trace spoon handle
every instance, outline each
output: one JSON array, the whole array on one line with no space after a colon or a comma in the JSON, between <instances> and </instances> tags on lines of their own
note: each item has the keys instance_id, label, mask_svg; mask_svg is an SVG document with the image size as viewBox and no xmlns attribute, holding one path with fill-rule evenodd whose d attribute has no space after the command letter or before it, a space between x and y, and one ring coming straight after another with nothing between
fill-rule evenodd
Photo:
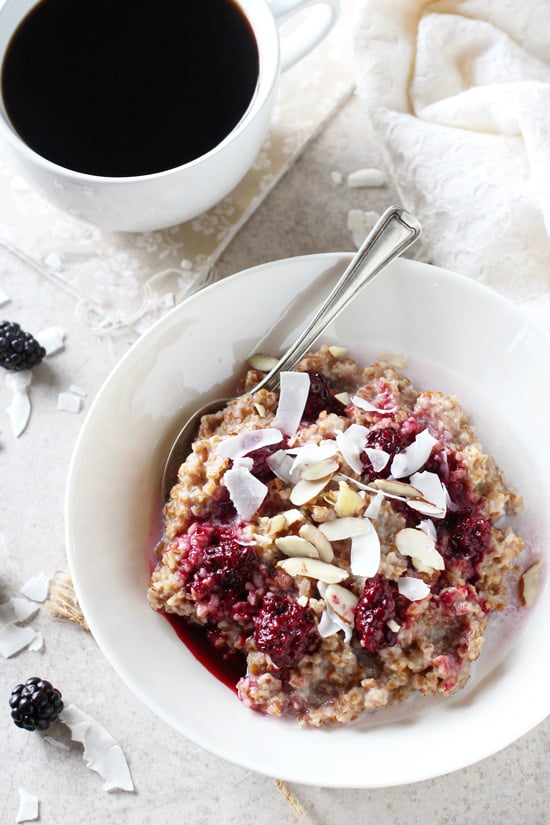
<instances>
[{"instance_id":1,"label":"spoon handle","mask_svg":"<svg viewBox=\"0 0 550 825\"><path fill-rule=\"evenodd\" d=\"M325 329L365 285L396 257L403 253L421 234L421 227L416 218L398 207L390 207L384 212L335 286L313 319L270 372L255 386L253 392L261 389L274 390L278 387L280 372L294 369L298 362L309 350Z\"/></svg>"}]
</instances>

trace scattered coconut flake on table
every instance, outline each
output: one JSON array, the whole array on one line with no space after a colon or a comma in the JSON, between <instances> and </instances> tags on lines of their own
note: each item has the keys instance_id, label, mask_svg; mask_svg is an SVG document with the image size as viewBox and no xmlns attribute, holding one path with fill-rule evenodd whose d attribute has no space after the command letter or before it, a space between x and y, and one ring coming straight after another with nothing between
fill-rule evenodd
<instances>
[{"instance_id":1,"label":"scattered coconut flake on table","mask_svg":"<svg viewBox=\"0 0 550 825\"><path fill-rule=\"evenodd\" d=\"M42 633L36 631L34 638L28 646L28 650L35 652L42 650L44 645L44 641Z\"/></svg>"},{"instance_id":2,"label":"scattered coconut flake on table","mask_svg":"<svg viewBox=\"0 0 550 825\"><path fill-rule=\"evenodd\" d=\"M57 403L57 410L76 414L81 411L82 403L82 398L78 395L71 392L62 392L58 394Z\"/></svg>"},{"instance_id":3,"label":"scattered coconut flake on table","mask_svg":"<svg viewBox=\"0 0 550 825\"><path fill-rule=\"evenodd\" d=\"M31 404L28 392L32 379L32 370L23 370L21 371L7 374L5 380L7 387L12 391L13 395L11 403L6 410L9 416L14 434L16 438L20 436L26 428L31 414Z\"/></svg>"},{"instance_id":4,"label":"scattered coconut flake on table","mask_svg":"<svg viewBox=\"0 0 550 825\"><path fill-rule=\"evenodd\" d=\"M64 349L65 334L62 328L58 325L54 325L41 331L35 336L39 343L45 348L47 357L53 355Z\"/></svg>"},{"instance_id":5,"label":"scattered coconut flake on table","mask_svg":"<svg viewBox=\"0 0 550 825\"><path fill-rule=\"evenodd\" d=\"M338 171L332 171L330 176L333 183L337 185L341 184L343 180L343 178L342 174Z\"/></svg>"},{"instance_id":6,"label":"scattered coconut flake on table","mask_svg":"<svg viewBox=\"0 0 550 825\"><path fill-rule=\"evenodd\" d=\"M5 658L9 658L22 650L30 644L34 639L36 634L33 628L29 626L22 627L13 623L6 623L0 630L0 652Z\"/></svg>"},{"instance_id":7,"label":"scattered coconut flake on table","mask_svg":"<svg viewBox=\"0 0 550 825\"><path fill-rule=\"evenodd\" d=\"M70 392L81 397L82 398L86 398L87 396L87 392L83 389L77 385L73 384L69 387L69 392Z\"/></svg>"},{"instance_id":8,"label":"scattered coconut flake on table","mask_svg":"<svg viewBox=\"0 0 550 825\"><path fill-rule=\"evenodd\" d=\"M11 301L10 297L7 294L1 287L0 290L0 307L3 306Z\"/></svg>"},{"instance_id":9,"label":"scattered coconut flake on table","mask_svg":"<svg viewBox=\"0 0 550 825\"><path fill-rule=\"evenodd\" d=\"M375 168L363 168L349 174L347 178L347 185L351 188L373 188L385 186L387 182L387 177L382 170Z\"/></svg>"},{"instance_id":10,"label":"scattered coconut flake on table","mask_svg":"<svg viewBox=\"0 0 550 825\"><path fill-rule=\"evenodd\" d=\"M16 817L16 822L18 823L35 820L39 817L39 801L37 797L23 788L19 788L18 793L20 798L18 811Z\"/></svg>"},{"instance_id":11,"label":"scattered coconut flake on table","mask_svg":"<svg viewBox=\"0 0 550 825\"><path fill-rule=\"evenodd\" d=\"M352 236L354 244L358 250L361 245L380 217L379 213L372 211L365 211L357 209L353 209L348 212L347 221L347 228L350 232Z\"/></svg>"},{"instance_id":12,"label":"scattered coconut flake on table","mask_svg":"<svg viewBox=\"0 0 550 825\"><path fill-rule=\"evenodd\" d=\"M20 591L23 595L36 602L44 602L48 595L50 583L50 576L42 572L30 578L23 586Z\"/></svg>"},{"instance_id":13,"label":"scattered coconut flake on table","mask_svg":"<svg viewBox=\"0 0 550 825\"><path fill-rule=\"evenodd\" d=\"M50 736L43 736L42 739L50 745L60 750L64 750L66 751L70 750L69 746L63 742L60 741Z\"/></svg>"},{"instance_id":14,"label":"scattered coconut flake on table","mask_svg":"<svg viewBox=\"0 0 550 825\"><path fill-rule=\"evenodd\" d=\"M52 251L44 258L44 262L52 271L57 272L61 271L63 268L63 261L61 257L56 251Z\"/></svg>"},{"instance_id":15,"label":"scattered coconut flake on table","mask_svg":"<svg viewBox=\"0 0 550 825\"><path fill-rule=\"evenodd\" d=\"M0 604L0 627L9 622L22 622L36 615L39 609L39 605L27 599L13 597Z\"/></svg>"},{"instance_id":16,"label":"scattered coconut flake on table","mask_svg":"<svg viewBox=\"0 0 550 825\"><path fill-rule=\"evenodd\" d=\"M120 746L104 728L90 716L71 703L66 706L60 715L60 720L69 727L72 739L81 743L84 747L83 757L88 767L98 773L105 781L103 787L105 791L117 789L128 791L133 791L134 787L124 754Z\"/></svg>"}]
</instances>

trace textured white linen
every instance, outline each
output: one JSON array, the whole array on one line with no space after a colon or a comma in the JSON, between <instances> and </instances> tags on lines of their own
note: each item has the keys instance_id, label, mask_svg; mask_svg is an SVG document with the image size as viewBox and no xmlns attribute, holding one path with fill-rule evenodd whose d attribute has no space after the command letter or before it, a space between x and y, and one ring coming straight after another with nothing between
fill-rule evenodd
<instances>
[{"instance_id":1,"label":"textured white linen","mask_svg":"<svg viewBox=\"0 0 550 825\"><path fill-rule=\"evenodd\" d=\"M424 259L470 276L498 289L550 326L550 1L541 0L464 0L455 2L416 0L365 0L356 40L356 75L358 91L367 104L373 127L382 144L389 168L404 205L418 216L425 228L421 254Z\"/></svg>"}]
</instances>

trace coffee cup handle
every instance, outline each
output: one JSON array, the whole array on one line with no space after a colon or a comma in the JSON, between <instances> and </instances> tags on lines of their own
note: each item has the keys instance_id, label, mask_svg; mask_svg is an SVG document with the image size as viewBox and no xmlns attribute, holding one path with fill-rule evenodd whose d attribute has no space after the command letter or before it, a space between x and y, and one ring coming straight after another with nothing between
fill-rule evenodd
<instances>
[{"instance_id":1,"label":"coffee cup handle","mask_svg":"<svg viewBox=\"0 0 550 825\"><path fill-rule=\"evenodd\" d=\"M329 32L337 20L340 10L340 0L268 0L276 22L279 27L294 14L308 7L312 8L306 19L292 32L285 36L281 43L281 71L285 71L300 60L317 45Z\"/></svg>"}]
</instances>

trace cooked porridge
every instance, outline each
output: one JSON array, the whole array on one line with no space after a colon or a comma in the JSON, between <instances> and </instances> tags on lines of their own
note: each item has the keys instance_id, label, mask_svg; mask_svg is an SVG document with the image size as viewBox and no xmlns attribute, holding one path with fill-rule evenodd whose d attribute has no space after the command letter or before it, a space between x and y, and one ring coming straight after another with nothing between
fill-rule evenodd
<instances>
[{"instance_id":1,"label":"cooked porridge","mask_svg":"<svg viewBox=\"0 0 550 825\"><path fill-rule=\"evenodd\" d=\"M463 688L480 653L489 616L506 608L506 577L524 543L501 519L519 511L522 500L508 488L494 459L485 454L458 400L435 391L419 391L388 361L361 368L342 348L325 347L301 360L296 372L282 374L279 392L249 392L263 375L255 368L247 372L243 395L229 402L222 412L204 417L191 454L182 465L165 510L164 534L147 594L153 608L200 626L221 659L242 655L243 673L236 686L239 698L253 710L275 716L295 716L302 725L346 724L367 712L407 699L413 693L448 696Z\"/></svg>"}]
</instances>

